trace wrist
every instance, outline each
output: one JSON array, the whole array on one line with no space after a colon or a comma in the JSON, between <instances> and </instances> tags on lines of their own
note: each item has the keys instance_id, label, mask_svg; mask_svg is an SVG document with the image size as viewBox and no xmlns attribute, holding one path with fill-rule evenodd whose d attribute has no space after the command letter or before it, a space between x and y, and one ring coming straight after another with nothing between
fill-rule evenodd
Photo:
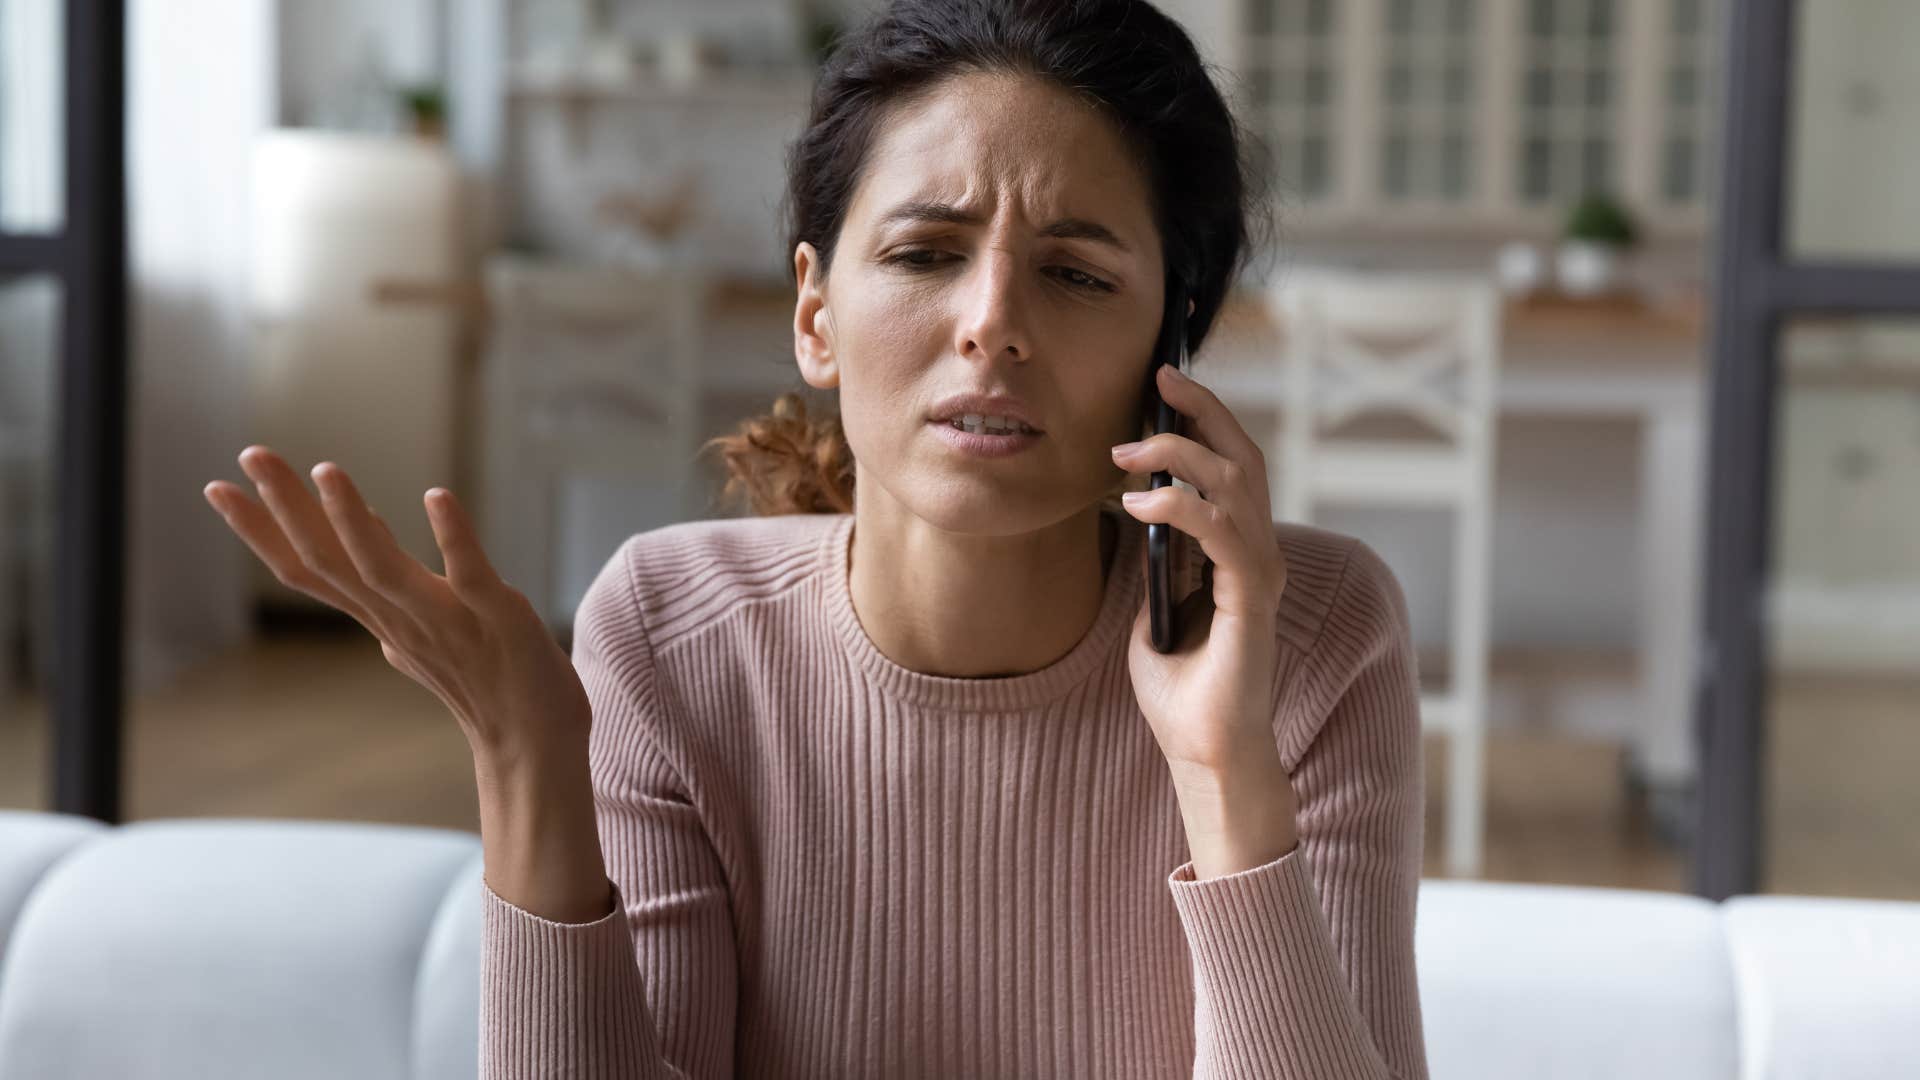
<instances>
[{"instance_id":1,"label":"wrist","mask_svg":"<svg viewBox=\"0 0 1920 1080\"><path fill-rule=\"evenodd\" d=\"M600 849L590 769L584 748L576 754L495 755L476 752L475 761L479 816L486 880L495 893L522 909L562 923L585 923L605 915L610 893L605 863Z\"/></svg>"},{"instance_id":2,"label":"wrist","mask_svg":"<svg viewBox=\"0 0 1920 1080\"><path fill-rule=\"evenodd\" d=\"M1175 790L1189 844L1196 880L1243 871L1275 861L1296 849L1298 843L1297 802L1291 781L1276 753L1271 761L1248 762L1230 769L1173 766Z\"/></svg>"}]
</instances>

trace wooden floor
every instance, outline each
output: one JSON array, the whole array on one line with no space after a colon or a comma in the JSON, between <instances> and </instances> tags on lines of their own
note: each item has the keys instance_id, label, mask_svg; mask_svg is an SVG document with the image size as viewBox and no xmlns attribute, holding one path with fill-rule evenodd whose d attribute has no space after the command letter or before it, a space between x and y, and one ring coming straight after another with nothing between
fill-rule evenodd
<instances>
[{"instance_id":1,"label":"wooden floor","mask_svg":"<svg viewBox=\"0 0 1920 1080\"><path fill-rule=\"evenodd\" d=\"M435 697L389 667L373 640L355 627L349 632L271 636L199 670L164 693L132 701L129 708L126 814L129 820L183 816L253 816L381 821L477 830L474 785L467 743ZM1920 785L1912 780L1920 754L1920 695L1912 688L1795 685L1776 692L1769 892L1920 898ZM1662 842L1622 782L1618 746L1548 733L1495 732L1489 737L1485 879L1675 890L1687 889L1685 856ZM42 703L25 697L0 713L0 807L44 807L45 731ZM1427 874L1443 877L1445 746L1436 738L1427 744Z\"/></svg>"}]
</instances>

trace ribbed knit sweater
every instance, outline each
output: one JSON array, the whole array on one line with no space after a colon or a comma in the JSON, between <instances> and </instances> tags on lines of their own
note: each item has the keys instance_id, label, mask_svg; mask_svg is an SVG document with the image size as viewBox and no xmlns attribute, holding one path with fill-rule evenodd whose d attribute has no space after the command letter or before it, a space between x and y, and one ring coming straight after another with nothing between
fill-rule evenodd
<instances>
[{"instance_id":1,"label":"ribbed knit sweater","mask_svg":"<svg viewBox=\"0 0 1920 1080\"><path fill-rule=\"evenodd\" d=\"M595 923L557 923L513 906L485 886L481 1064L486 1077L873 1077L1409 1078L1427 1076L1413 953L1424 805L1416 678L1401 587L1375 552L1357 540L1301 525L1276 525L1290 573L1273 631L1281 662L1273 732L1298 794L1300 846L1270 864L1196 881L1169 771L1134 696L1125 655L1144 594L1144 524L1123 516L1096 621L1068 653L1042 669L1009 677L955 678L912 671L884 656L858 622L847 581L854 517L843 513L683 522L628 538L594 580L576 612L573 660L592 703L590 769L614 911Z\"/></svg>"}]
</instances>

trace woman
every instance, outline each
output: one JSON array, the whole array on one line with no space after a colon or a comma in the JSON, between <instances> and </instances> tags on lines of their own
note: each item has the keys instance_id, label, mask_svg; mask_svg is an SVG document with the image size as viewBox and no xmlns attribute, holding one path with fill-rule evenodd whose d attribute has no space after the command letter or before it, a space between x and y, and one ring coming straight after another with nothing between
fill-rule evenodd
<instances>
[{"instance_id":1,"label":"woman","mask_svg":"<svg viewBox=\"0 0 1920 1080\"><path fill-rule=\"evenodd\" d=\"M241 456L265 504L216 483L208 494L281 578L352 613L381 639L388 660L444 698L474 746L486 867L482 1062L489 1076L1426 1076L1412 942L1423 831L1419 721L1403 596L1377 555L1351 538L1271 521L1262 454L1212 392L1168 370L1157 386L1192 432L1135 441L1168 266L1192 282L1188 338L1198 348L1247 252L1249 194L1235 124L1184 32L1144 1L899 0L835 50L789 164L797 363L807 384L837 393L841 420L816 427L791 401L720 445L762 516L681 524L631 537L605 566L579 607L571 667L519 593L496 577L450 492L426 494L446 577L404 556L337 466L315 467L321 503L264 447ZM1183 604L1184 638L1165 655L1149 644L1142 556L1144 522L1167 522L1199 542L1212 580ZM1131 493L1119 513L1104 498L1162 469L1192 485Z\"/></svg>"}]
</instances>

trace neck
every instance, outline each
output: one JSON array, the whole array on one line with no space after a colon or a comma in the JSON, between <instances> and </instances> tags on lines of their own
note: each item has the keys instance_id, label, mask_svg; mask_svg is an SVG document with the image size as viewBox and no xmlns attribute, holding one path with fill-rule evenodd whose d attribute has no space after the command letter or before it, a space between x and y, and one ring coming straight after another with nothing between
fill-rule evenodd
<instances>
[{"instance_id":1,"label":"neck","mask_svg":"<svg viewBox=\"0 0 1920 1080\"><path fill-rule=\"evenodd\" d=\"M998 536L955 533L935 527L883 497L857 498L848 579L853 609L867 635L882 654L909 670L948 677L1003 677L1036 671L1064 657L1090 630L1100 610L1118 536L1113 523L1096 506L1035 532Z\"/></svg>"}]
</instances>

